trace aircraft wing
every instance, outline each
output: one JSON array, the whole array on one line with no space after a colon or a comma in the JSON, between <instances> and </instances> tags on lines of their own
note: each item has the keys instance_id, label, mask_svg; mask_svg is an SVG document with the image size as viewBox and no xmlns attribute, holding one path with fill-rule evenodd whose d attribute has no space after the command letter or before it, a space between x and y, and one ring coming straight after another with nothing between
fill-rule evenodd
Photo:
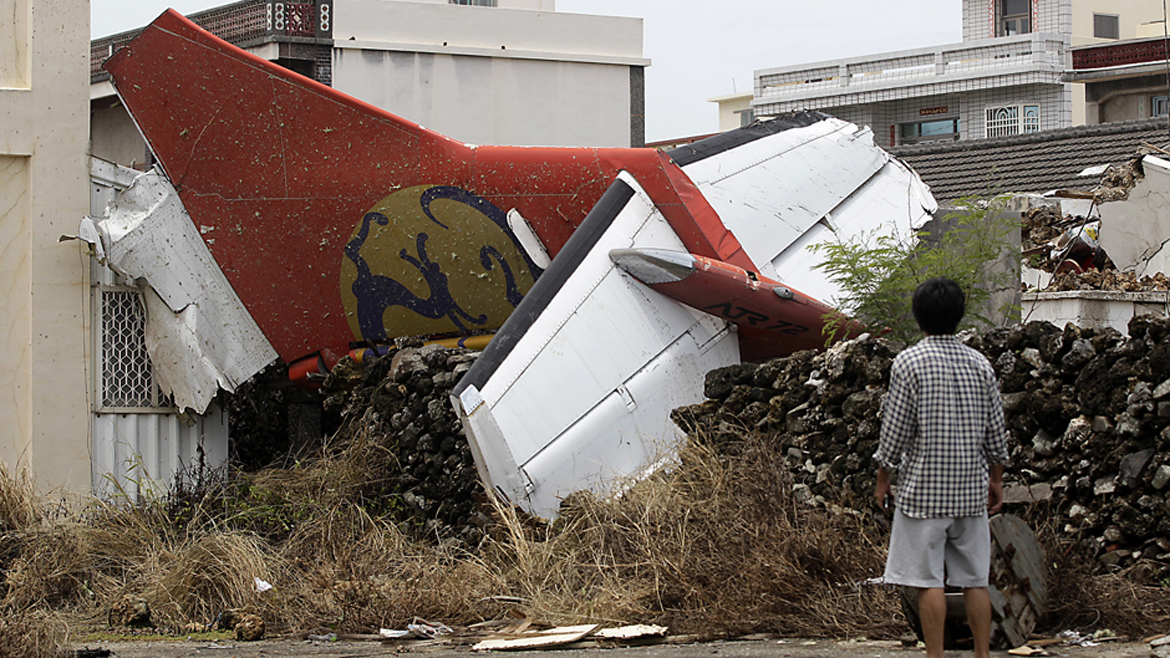
<instances>
[{"instance_id":1,"label":"aircraft wing","mask_svg":"<svg viewBox=\"0 0 1170 658\"><path fill-rule=\"evenodd\" d=\"M678 438L669 410L701 401L705 372L739 362L738 343L731 324L653 291L618 267L610 255L612 250L647 247L683 250L682 242L633 176L622 172L453 392L452 401L462 420L485 485L538 515L555 516L561 497L584 488L602 491L651 467L672 451Z\"/></svg>"}]
</instances>

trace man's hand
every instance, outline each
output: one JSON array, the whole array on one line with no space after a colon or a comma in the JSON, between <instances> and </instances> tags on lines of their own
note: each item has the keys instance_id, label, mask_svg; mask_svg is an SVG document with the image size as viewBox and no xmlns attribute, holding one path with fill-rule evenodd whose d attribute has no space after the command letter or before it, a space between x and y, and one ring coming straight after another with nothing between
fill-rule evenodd
<instances>
[{"instance_id":1,"label":"man's hand","mask_svg":"<svg viewBox=\"0 0 1170 658\"><path fill-rule=\"evenodd\" d=\"M1003 503L1002 475L1003 471L1003 464L995 464L990 467L988 506L988 515L993 515L999 512Z\"/></svg>"},{"instance_id":2,"label":"man's hand","mask_svg":"<svg viewBox=\"0 0 1170 658\"><path fill-rule=\"evenodd\" d=\"M879 467L875 489L875 498L878 505L885 513L890 513L890 494L891 488L889 480L889 475L884 467Z\"/></svg>"}]
</instances>

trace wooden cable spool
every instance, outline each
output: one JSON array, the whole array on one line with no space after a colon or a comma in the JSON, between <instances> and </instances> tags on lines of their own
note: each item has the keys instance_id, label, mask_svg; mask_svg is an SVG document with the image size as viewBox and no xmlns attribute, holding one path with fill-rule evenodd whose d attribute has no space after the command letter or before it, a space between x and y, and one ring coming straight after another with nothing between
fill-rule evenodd
<instances>
[{"instance_id":1,"label":"wooden cable spool","mask_svg":"<svg viewBox=\"0 0 1170 658\"><path fill-rule=\"evenodd\" d=\"M1032 530L1017 515L1001 514L991 518L989 522L992 546L989 592L992 606L991 646L995 649L1008 649L1023 645L1047 609L1048 598L1046 577L1047 571L1043 551ZM971 645L971 633L967 623L962 591L957 588L946 588L947 613L944 629L944 646L948 649L962 648ZM901 587L901 605L918 639L923 638L918 612L917 589L908 587Z\"/></svg>"}]
</instances>

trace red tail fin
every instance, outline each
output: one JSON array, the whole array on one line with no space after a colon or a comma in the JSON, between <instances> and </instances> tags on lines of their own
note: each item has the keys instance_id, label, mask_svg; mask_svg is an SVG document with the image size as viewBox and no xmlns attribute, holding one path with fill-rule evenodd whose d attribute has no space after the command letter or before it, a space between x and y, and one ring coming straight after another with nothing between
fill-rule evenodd
<instances>
[{"instance_id":1,"label":"red tail fin","mask_svg":"<svg viewBox=\"0 0 1170 658\"><path fill-rule=\"evenodd\" d=\"M119 93L230 282L279 354L288 362L326 346L405 335L466 332L500 325L540 272L522 246L506 213L515 209L551 254L556 254L620 169L627 169L640 180L694 251L729 260L738 247L680 169L652 149L471 147L438 134L243 51L215 37L173 11L167 11L106 63ZM707 210L702 228L694 222L687 205Z\"/></svg>"}]
</instances>

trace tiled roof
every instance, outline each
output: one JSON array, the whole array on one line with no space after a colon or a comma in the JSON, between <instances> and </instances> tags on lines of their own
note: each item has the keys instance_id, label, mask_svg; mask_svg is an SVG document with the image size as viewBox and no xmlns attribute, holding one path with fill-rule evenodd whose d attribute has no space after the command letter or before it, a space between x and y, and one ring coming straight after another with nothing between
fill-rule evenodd
<instances>
[{"instance_id":1,"label":"tiled roof","mask_svg":"<svg viewBox=\"0 0 1170 658\"><path fill-rule=\"evenodd\" d=\"M1170 144L1166 118L1150 119L1086 126L999 138L929 143L888 149L916 170L941 204L968 196L988 196L1005 193L1043 193L1058 189L1089 190L1097 185L1099 177L1077 175L1085 169L1097 165L1121 163L1134 158L1142 142L1165 148Z\"/></svg>"}]
</instances>

